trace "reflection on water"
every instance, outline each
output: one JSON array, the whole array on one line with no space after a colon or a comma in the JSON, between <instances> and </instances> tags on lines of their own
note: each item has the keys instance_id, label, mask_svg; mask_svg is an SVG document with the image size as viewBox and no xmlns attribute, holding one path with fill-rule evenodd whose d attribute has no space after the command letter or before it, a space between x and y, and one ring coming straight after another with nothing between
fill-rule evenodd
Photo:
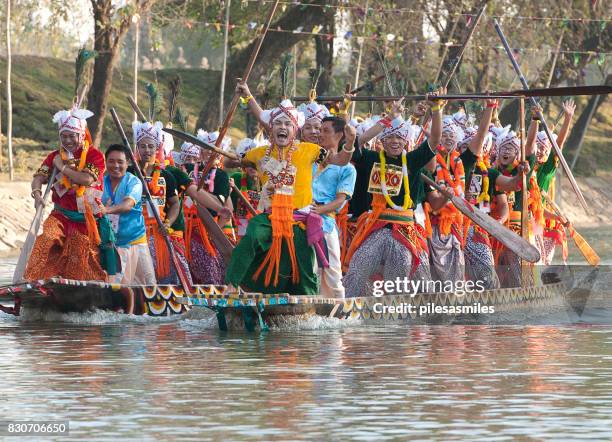
<instances>
[{"instance_id":1,"label":"reflection on water","mask_svg":"<svg viewBox=\"0 0 612 442\"><path fill-rule=\"evenodd\" d=\"M4 321L0 327L3 345L0 367L3 377L0 412L7 419L70 419L71 435L83 440L108 439L118 436L142 439L253 439L283 440L305 438L318 440L429 437L443 440L489 438L576 438L590 436L599 440L610 440L612 404L612 329L584 328L401 327L397 326L274 332L261 335L225 334L207 328L209 321L193 319L182 324L128 323L90 327L67 324L41 325Z\"/></svg>"},{"instance_id":2,"label":"reflection on water","mask_svg":"<svg viewBox=\"0 0 612 442\"><path fill-rule=\"evenodd\" d=\"M265 334L217 332L214 318L200 309L180 318L166 319L134 317L108 312L47 316L28 315L19 319L0 313L0 374L0 414L3 420L70 420L71 438L90 441L123 438L142 440L347 440L384 440L401 439L472 440L579 439L612 440L612 328L579 326L563 327L528 327L452 326L408 327L401 325L370 326L318 319L290 324ZM585 234L607 263L612 263L612 245L594 230ZM0 260L0 283L10 282L15 260Z\"/></svg>"}]
</instances>

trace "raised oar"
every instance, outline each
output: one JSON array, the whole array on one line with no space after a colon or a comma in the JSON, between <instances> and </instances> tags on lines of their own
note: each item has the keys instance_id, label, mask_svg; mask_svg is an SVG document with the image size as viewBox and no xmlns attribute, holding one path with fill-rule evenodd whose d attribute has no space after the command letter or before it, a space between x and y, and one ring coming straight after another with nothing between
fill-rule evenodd
<instances>
[{"instance_id":1,"label":"raised oar","mask_svg":"<svg viewBox=\"0 0 612 442\"><path fill-rule=\"evenodd\" d=\"M143 184L143 192L159 227L162 233L175 269L179 278L180 283L184 290L187 294L191 293L191 288L187 277L183 274L183 269L179 262L176 252L161 218L153 200L146 181L139 166L127 137L116 112L114 108L111 108L111 115L124 145L127 147L127 151L137 176Z\"/></svg>"},{"instance_id":2,"label":"raised oar","mask_svg":"<svg viewBox=\"0 0 612 442\"><path fill-rule=\"evenodd\" d=\"M35 215L28 232L24 243L14 272L13 279L13 284L23 281L23 277L28 262L41 224L44 211L44 203L37 207ZM54 166L42 199L45 204L46 203L57 174L57 170Z\"/></svg>"},{"instance_id":3,"label":"raised oar","mask_svg":"<svg viewBox=\"0 0 612 442\"><path fill-rule=\"evenodd\" d=\"M593 85L590 86L526 89L485 93L447 94L443 95L427 94L405 95L379 96L360 96L352 97L350 101L396 101L402 99L407 101L414 100L428 100L434 98L448 100L484 100L492 98L511 99L526 97L530 98L534 97L553 96L603 95L612 93L612 86L604 85ZM340 101L345 97L335 96L320 96L316 97L316 102L331 102ZM309 101L309 97L293 97L293 100L297 102Z\"/></svg>"},{"instance_id":4,"label":"raised oar","mask_svg":"<svg viewBox=\"0 0 612 442\"><path fill-rule=\"evenodd\" d=\"M250 213L254 216L259 214L249 201L235 184L233 184L232 187L233 191L236 192L237 196L245 205Z\"/></svg>"},{"instance_id":5,"label":"raised oar","mask_svg":"<svg viewBox=\"0 0 612 442\"><path fill-rule=\"evenodd\" d=\"M529 262L536 263L540 258L540 254L537 248L511 230L507 228L492 218L487 214L481 211L470 204L464 199L456 196L440 186L424 174L421 174L423 180L440 192L452 202L459 211L460 211L473 222L481 227L521 258Z\"/></svg>"},{"instance_id":6,"label":"raised oar","mask_svg":"<svg viewBox=\"0 0 612 442\"><path fill-rule=\"evenodd\" d=\"M129 96L128 95L127 99L130 105L134 111L138 116L142 123L148 121L144 114L137 104L133 97Z\"/></svg>"},{"instance_id":7,"label":"raised oar","mask_svg":"<svg viewBox=\"0 0 612 442\"><path fill-rule=\"evenodd\" d=\"M538 116L547 135L552 145L564 171L570 182L570 183L580 202L588 215L589 212L588 206L568 165L563 155L561 150L551 132L546 122L542 112L538 112ZM496 30L501 40L505 50L512 64L515 71L519 78L524 89L528 89L529 85L524 77L500 26L497 20L495 18L494 25ZM535 106L537 102L534 97L530 97L530 103ZM603 93L609 93L609 89L608 92Z\"/></svg>"},{"instance_id":8,"label":"raised oar","mask_svg":"<svg viewBox=\"0 0 612 442\"><path fill-rule=\"evenodd\" d=\"M485 3L479 11L470 26L470 28L455 58L451 62L449 71L445 73L445 77L442 83L442 87L448 88L453 77L460 64L461 61L468 44L472 37L487 7L487 3ZM431 113L428 112L428 115L423 123L421 133L420 133L415 145L420 145L423 140L429 124L431 121ZM436 78L436 84L438 79Z\"/></svg>"},{"instance_id":9,"label":"raised oar","mask_svg":"<svg viewBox=\"0 0 612 442\"><path fill-rule=\"evenodd\" d=\"M222 150L213 145L201 140L193 135L177 130L169 128L163 128L162 130L166 132L175 137L187 142L198 146L216 153L220 155L224 156L233 160L240 160L239 156L233 153Z\"/></svg>"},{"instance_id":10,"label":"raised oar","mask_svg":"<svg viewBox=\"0 0 612 442\"><path fill-rule=\"evenodd\" d=\"M247 82L251 73L253 67L266 35L271 24L272 19L279 3L279 0L276 0L270 12L265 25L253 50L242 77L241 76L242 81ZM215 143L215 147L219 148L228 130L235 112L237 108L240 98L238 94L235 94L231 102ZM214 153L209 159L202 171L202 176L205 176L215 163L217 157ZM203 187L204 180L201 180L198 186L198 191Z\"/></svg>"},{"instance_id":11,"label":"raised oar","mask_svg":"<svg viewBox=\"0 0 612 442\"><path fill-rule=\"evenodd\" d=\"M582 236L569 224L567 227L574 242L581 253L590 265L594 266L598 266L600 262L600 257ZM542 190L541 193L545 200L557 215L562 219L564 223L569 223L568 218L563 214L558 206L549 196L546 192Z\"/></svg>"}]
</instances>

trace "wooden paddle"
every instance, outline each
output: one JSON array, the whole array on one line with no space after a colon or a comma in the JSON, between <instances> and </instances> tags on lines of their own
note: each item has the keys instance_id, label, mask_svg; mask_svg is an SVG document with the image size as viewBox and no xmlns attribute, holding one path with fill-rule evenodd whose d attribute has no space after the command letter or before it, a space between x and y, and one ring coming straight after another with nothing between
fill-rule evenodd
<instances>
[{"instance_id":1,"label":"wooden paddle","mask_svg":"<svg viewBox=\"0 0 612 442\"><path fill-rule=\"evenodd\" d=\"M234 183L232 186L233 191L235 192L237 196L245 205L250 213L254 216L258 215L259 213L252 205L248 199L240 190Z\"/></svg>"},{"instance_id":2,"label":"wooden paddle","mask_svg":"<svg viewBox=\"0 0 612 442\"><path fill-rule=\"evenodd\" d=\"M538 112L538 117L555 152L559 160L563 170L568 178L572 187L585 211L588 215L589 211L588 206L568 165L556 140L548 126L542 113L543 112ZM529 86L520 68L512 50L509 45L497 20L494 18L494 26L497 32L514 69L519 78L524 89L528 89ZM538 104L534 97L530 97L530 103L534 106ZM602 93L609 93L609 88L607 92Z\"/></svg>"},{"instance_id":3,"label":"wooden paddle","mask_svg":"<svg viewBox=\"0 0 612 442\"><path fill-rule=\"evenodd\" d=\"M590 265L594 266L598 266L600 262L600 257L588 243L571 225L567 217L563 214L558 206L549 196L546 192L542 190L541 193L546 201L553 210L563 221L563 222L568 224L567 227L574 242L581 253Z\"/></svg>"},{"instance_id":4,"label":"wooden paddle","mask_svg":"<svg viewBox=\"0 0 612 442\"><path fill-rule=\"evenodd\" d=\"M187 142L198 146L211 151L215 153L226 157L235 161L240 161L241 158L236 154L231 152L227 152L196 137L192 135L175 129L169 128L163 128L162 130L166 132L175 137Z\"/></svg>"},{"instance_id":5,"label":"wooden paddle","mask_svg":"<svg viewBox=\"0 0 612 442\"><path fill-rule=\"evenodd\" d=\"M461 61L468 44L472 37L487 7L486 1L470 24L469 30L458 52L455 57L451 62L449 71L445 73L445 78L441 85L447 89ZM419 145L423 142L426 132L428 132L428 127L431 121L431 114L429 111L422 125L422 129L417 140L415 145ZM442 71L440 68L435 83L438 83L438 78Z\"/></svg>"},{"instance_id":6,"label":"wooden paddle","mask_svg":"<svg viewBox=\"0 0 612 442\"><path fill-rule=\"evenodd\" d=\"M124 145L127 147L126 151L128 152L129 158L133 165L137 176L143 184L143 193L151 208L154 216L162 234L170 255L173 264L176 270L181 285L186 294L191 293L191 287L189 283L189 279L184 273L183 267L181 266L168 232L162 221L151 195L149 188L141 170L135 158L134 153L116 112L114 108L111 108L111 115Z\"/></svg>"},{"instance_id":7,"label":"wooden paddle","mask_svg":"<svg viewBox=\"0 0 612 442\"><path fill-rule=\"evenodd\" d=\"M144 122L148 121L148 120L135 101L133 97L129 96L128 95L127 99L130 105L134 111L138 116L138 118L142 121L140 122Z\"/></svg>"},{"instance_id":8,"label":"wooden paddle","mask_svg":"<svg viewBox=\"0 0 612 442\"><path fill-rule=\"evenodd\" d=\"M251 54L243 75L241 78L242 81L247 82L255 62L271 23L271 22L280 0L276 0L273 5L261 34ZM240 98L238 94L234 94L221 128L219 130L219 134L215 144L216 148L220 148L222 142L228 130L235 112L239 103ZM202 172L204 177L212 167L217 159L217 155L212 154ZM204 180L201 180L198 186L198 190L200 190L204 184Z\"/></svg>"},{"instance_id":9,"label":"wooden paddle","mask_svg":"<svg viewBox=\"0 0 612 442\"><path fill-rule=\"evenodd\" d=\"M54 166L42 199L43 203L36 208L36 212L22 248L13 276L13 284L23 281L23 277L28 262L31 255L34 244L40 228L46 202L51 191L57 172L57 170Z\"/></svg>"},{"instance_id":10,"label":"wooden paddle","mask_svg":"<svg viewBox=\"0 0 612 442\"><path fill-rule=\"evenodd\" d=\"M440 186L424 174L421 174L422 179L449 199L455 206L460 211L473 222L481 227L498 240L505 246L526 261L534 263L540 260L540 254L537 248L511 230L507 228L495 220L485 213L473 206L464 199L456 196Z\"/></svg>"}]
</instances>

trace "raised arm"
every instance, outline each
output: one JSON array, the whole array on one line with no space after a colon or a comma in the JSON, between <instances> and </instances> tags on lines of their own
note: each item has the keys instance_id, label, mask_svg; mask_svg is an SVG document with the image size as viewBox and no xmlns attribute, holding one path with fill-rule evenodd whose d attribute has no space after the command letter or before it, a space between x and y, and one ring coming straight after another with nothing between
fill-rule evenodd
<instances>
[{"instance_id":1,"label":"raised arm","mask_svg":"<svg viewBox=\"0 0 612 442\"><path fill-rule=\"evenodd\" d=\"M378 121L371 127L366 130L359 139L359 144L358 148L362 148L366 143L380 134L385 128L385 124L390 124L391 121L401 116L404 110L403 102L404 98L392 103L391 110L388 117Z\"/></svg>"},{"instance_id":2,"label":"raised arm","mask_svg":"<svg viewBox=\"0 0 612 442\"><path fill-rule=\"evenodd\" d=\"M442 134L442 110L445 104L446 104L444 100L435 99L435 96L428 101L428 103L431 107L432 121L430 134L428 138L428 143L431 150L435 152L437 148L440 143ZM435 95L441 94L442 95L446 94L446 88L440 88Z\"/></svg>"},{"instance_id":3,"label":"raised arm","mask_svg":"<svg viewBox=\"0 0 612 442\"><path fill-rule=\"evenodd\" d=\"M342 166L349 163L355 150L356 129L352 126L350 124L346 124L344 128L345 143L342 147L338 152L330 155L329 162L331 164Z\"/></svg>"},{"instance_id":4,"label":"raised arm","mask_svg":"<svg viewBox=\"0 0 612 442\"><path fill-rule=\"evenodd\" d=\"M267 124L261 120L261 116L263 109L259 105L253 95L252 95L248 86L245 82L240 79L236 87L236 93L239 94L243 101L246 101L248 109L255 117L259 123L267 127Z\"/></svg>"},{"instance_id":5,"label":"raised arm","mask_svg":"<svg viewBox=\"0 0 612 442\"><path fill-rule=\"evenodd\" d=\"M536 147L536 139L539 127L539 120L535 119L532 119L528 131L525 147L525 152L526 158L535 153Z\"/></svg>"},{"instance_id":6,"label":"raised arm","mask_svg":"<svg viewBox=\"0 0 612 442\"><path fill-rule=\"evenodd\" d=\"M563 103L564 120L557 139L557 143L560 149L563 149L564 144L567 138L571 124L572 118L575 112L576 106L573 100L569 99Z\"/></svg>"},{"instance_id":7,"label":"raised arm","mask_svg":"<svg viewBox=\"0 0 612 442\"><path fill-rule=\"evenodd\" d=\"M482 152L483 145L489 128L494 110L498 107L498 99L486 99L486 106L481 117L479 124L478 131L476 135L472 140L470 144L469 148L475 156L479 156Z\"/></svg>"}]
</instances>

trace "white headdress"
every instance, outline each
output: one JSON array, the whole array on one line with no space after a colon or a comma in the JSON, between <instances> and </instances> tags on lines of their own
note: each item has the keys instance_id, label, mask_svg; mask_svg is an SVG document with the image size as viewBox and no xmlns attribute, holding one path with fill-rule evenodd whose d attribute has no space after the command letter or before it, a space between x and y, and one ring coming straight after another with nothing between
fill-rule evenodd
<instances>
[{"instance_id":1,"label":"white headdress","mask_svg":"<svg viewBox=\"0 0 612 442\"><path fill-rule=\"evenodd\" d=\"M461 141L464 137L464 132L460 125L456 122L453 116L446 116L443 120L442 128L442 132L451 131L455 133L457 142Z\"/></svg>"},{"instance_id":2,"label":"white headdress","mask_svg":"<svg viewBox=\"0 0 612 442\"><path fill-rule=\"evenodd\" d=\"M286 100L282 100L278 107L274 108L270 110L266 110L261 113L261 118L264 123L271 125L277 119L283 117L287 117L293 122L296 127L300 128L303 126L305 119L304 114L296 109L293 104L289 99L284 99Z\"/></svg>"},{"instance_id":3,"label":"white headdress","mask_svg":"<svg viewBox=\"0 0 612 442\"><path fill-rule=\"evenodd\" d=\"M94 115L91 111L74 107L70 110L63 110L56 113L53 117L53 122L58 124L58 129L60 134L63 132L68 131L80 134L84 136L87 126L86 119L87 119Z\"/></svg>"},{"instance_id":4,"label":"white headdress","mask_svg":"<svg viewBox=\"0 0 612 442\"><path fill-rule=\"evenodd\" d=\"M302 104L297 108L298 112L302 112L304 115L304 120L305 122L309 120L314 119L321 121L322 119L331 115L328 108L315 102L311 102L306 104Z\"/></svg>"},{"instance_id":5,"label":"white headdress","mask_svg":"<svg viewBox=\"0 0 612 442\"><path fill-rule=\"evenodd\" d=\"M197 134L197 138L209 144L215 145L219 135L219 131L209 132L202 129L198 129ZM220 146L221 150L228 151L231 146L231 138L228 136L224 136Z\"/></svg>"},{"instance_id":6,"label":"white headdress","mask_svg":"<svg viewBox=\"0 0 612 442\"><path fill-rule=\"evenodd\" d=\"M458 147L461 152L465 151L478 132L478 126L467 126L464 131L464 138L458 143ZM491 151L493 144L493 134L489 131L485 134L485 138L483 144L482 151L484 155L488 155Z\"/></svg>"},{"instance_id":7,"label":"white headdress","mask_svg":"<svg viewBox=\"0 0 612 442\"><path fill-rule=\"evenodd\" d=\"M541 147L540 146L544 148L551 149L552 148L552 144L549 139L547 135L546 131L539 131L537 134L536 138L536 142L538 146L539 149ZM551 135L556 142L557 137L556 133Z\"/></svg>"},{"instance_id":8,"label":"white headdress","mask_svg":"<svg viewBox=\"0 0 612 442\"><path fill-rule=\"evenodd\" d=\"M199 159L200 155L200 147L188 142L184 142L181 146L181 156L184 162L185 158L188 157L195 157Z\"/></svg>"},{"instance_id":9,"label":"white headdress","mask_svg":"<svg viewBox=\"0 0 612 442\"><path fill-rule=\"evenodd\" d=\"M150 138L156 141L159 148L164 142L164 132L162 131L163 125L162 123L158 121L153 123L147 122L143 122L135 121L132 125L134 140L135 144L137 144L144 138Z\"/></svg>"},{"instance_id":10,"label":"white headdress","mask_svg":"<svg viewBox=\"0 0 612 442\"><path fill-rule=\"evenodd\" d=\"M414 136L414 132L411 124L405 121L400 116L391 121L390 127L385 127L380 136L378 137L382 140L392 135L396 135L400 137L407 142L413 141Z\"/></svg>"},{"instance_id":11,"label":"white headdress","mask_svg":"<svg viewBox=\"0 0 612 442\"><path fill-rule=\"evenodd\" d=\"M466 114L463 110L461 110L452 115L452 117L453 121L461 128L465 130L468 122L468 118Z\"/></svg>"},{"instance_id":12,"label":"white headdress","mask_svg":"<svg viewBox=\"0 0 612 442\"><path fill-rule=\"evenodd\" d=\"M497 136L496 141L496 154L499 155L500 150L504 147L508 147L513 149L515 151L515 155L518 155L520 148L520 141L517 135L514 131L509 130L509 127L507 126L502 133Z\"/></svg>"},{"instance_id":13,"label":"white headdress","mask_svg":"<svg viewBox=\"0 0 612 442\"><path fill-rule=\"evenodd\" d=\"M270 143L266 139L260 140L256 138L253 139L249 138L243 138L239 143L235 150L236 154L240 156L240 157L244 157L248 151L256 147L262 146Z\"/></svg>"}]
</instances>

